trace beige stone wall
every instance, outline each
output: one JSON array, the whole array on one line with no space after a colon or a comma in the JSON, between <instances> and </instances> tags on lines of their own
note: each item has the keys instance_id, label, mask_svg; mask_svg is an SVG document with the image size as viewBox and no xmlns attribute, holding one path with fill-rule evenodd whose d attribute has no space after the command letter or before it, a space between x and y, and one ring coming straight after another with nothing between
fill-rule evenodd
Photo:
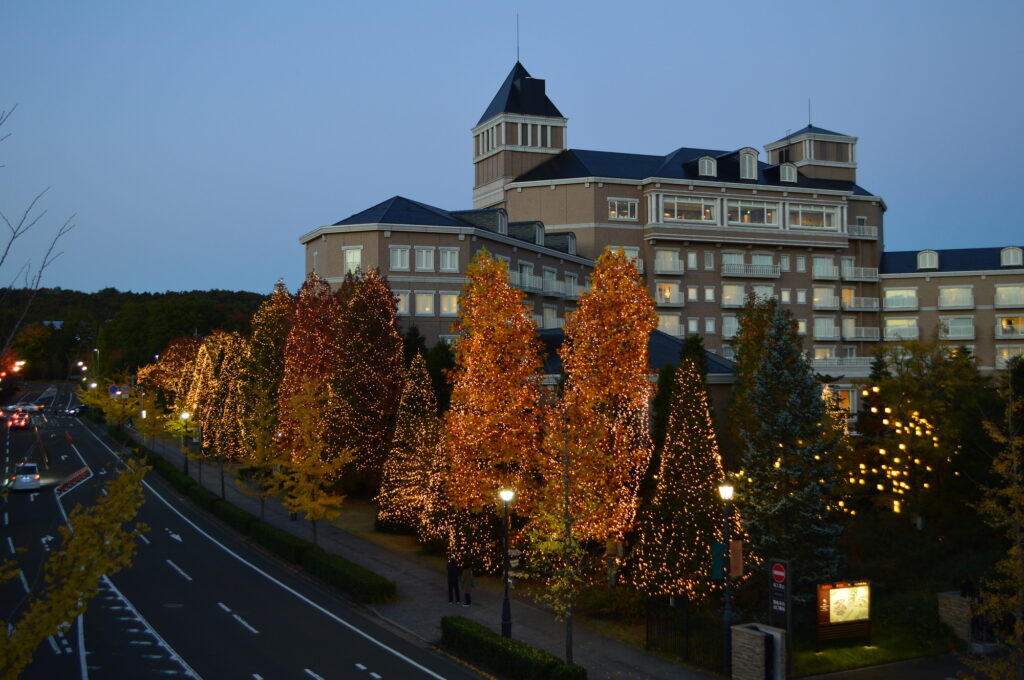
<instances>
[{"instance_id":1,"label":"beige stone wall","mask_svg":"<svg viewBox=\"0 0 1024 680\"><path fill-rule=\"evenodd\" d=\"M748 625L738 625L731 628L732 641L732 680L763 680L766 676L764 658L764 639L767 634ZM785 650L785 642L780 652L781 658L781 666L784 678L786 665ZM771 627L770 630L779 631L785 636L785 632ZM770 629L766 625L760 628Z\"/></svg>"},{"instance_id":2,"label":"beige stone wall","mask_svg":"<svg viewBox=\"0 0 1024 680\"><path fill-rule=\"evenodd\" d=\"M960 639L966 643L971 643L971 621L972 615L970 601L954 591L950 591L937 594L939 618L942 622L949 626Z\"/></svg>"}]
</instances>

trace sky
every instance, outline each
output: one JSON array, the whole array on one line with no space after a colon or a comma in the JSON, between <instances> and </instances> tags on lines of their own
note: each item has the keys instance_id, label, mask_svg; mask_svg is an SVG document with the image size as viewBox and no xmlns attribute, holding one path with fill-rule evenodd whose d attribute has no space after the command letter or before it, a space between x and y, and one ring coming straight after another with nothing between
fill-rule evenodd
<instances>
[{"instance_id":1,"label":"sky","mask_svg":"<svg viewBox=\"0 0 1024 680\"><path fill-rule=\"evenodd\" d=\"M280 277L294 290L304 276L300 235L398 195L449 209L471 208L472 172L470 132L516 60L518 11L520 60L533 76L547 80L547 94L568 119L571 148L658 154L682 147L759 149L808 123L808 99L813 124L858 138L858 183L886 200L886 250L999 246L1024 243L1024 222L1003 212L1019 186L1024 100L1024 4L1018 0L845 2L518 2L192 1L173 2L5 0L0 6L0 111L17 106L0 132L0 210L14 222L39 191L50 188L38 204L47 212L0 267L0 287L15 281L26 261L36 267L54 231L72 214L76 228L58 245L63 254L45 271L42 285L89 291L108 287L136 291L227 289L268 293Z\"/></svg>"}]
</instances>

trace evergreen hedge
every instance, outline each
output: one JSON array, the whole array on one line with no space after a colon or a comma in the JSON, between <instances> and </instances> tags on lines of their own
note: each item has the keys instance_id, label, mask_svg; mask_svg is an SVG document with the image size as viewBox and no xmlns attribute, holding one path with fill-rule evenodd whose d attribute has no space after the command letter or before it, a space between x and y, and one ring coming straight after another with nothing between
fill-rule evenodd
<instances>
[{"instance_id":1,"label":"evergreen hedge","mask_svg":"<svg viewBox=\"0 0 1024 680\"><path fill-rule=\"evenodd\" d=\"M236 530L245 535L249 535L252 524L259 521L257 517L246 511L241 509L226 501L218 498L211 506L212 513Z\"/></svg>"},{"instance_id":2,"label":"evergreen hedge","mask_svg":"<svg viewBox=\"0 0 1024 680\"><path fill-rule=\"evenodd\" d=\"M442 645L458 655L512 680L586 680L587 672L583 667L564 663L553 655L516 640L499 636L484 626L463 617L441 617Z\"/></svg>"},{"instance_id":3,"label":"evergreen hedge","mask_svg":"<svg viewBox=\"0 0 1024 680\"><path fill-rule=\"evenodd\" d=\"M301 564L310 573L345 592L358 601L367 604L375 604L393 601L397 598L396 586L394 582L379 575L338 555L330 554L318 547L313 547L302 554Z\"/></svg>"},{"instance_id":4,"label":"evergreen hedge","mask_svg":"<svg viewBox=\"0 0 1024 680\"><path fill-rule=\"evenodd\" d=\"M200 507L211 512L216 502L221 500L218 494L211 491L198 483L192 483L190 487L186 490L186 494Z\"/></svg>"},{"instance_id":5,"label":"evergreen hedge","mask_svg":"<svg viewBox=\"0 0 1024 680\"><path fill-rule=\"evenodd\" d=\"M256 521L249 524L249 535L260 544L275 554L294 563L300 564L303 553L312 548L312 544L270 524L260 521Z\"/></svg>"}]
</instances>

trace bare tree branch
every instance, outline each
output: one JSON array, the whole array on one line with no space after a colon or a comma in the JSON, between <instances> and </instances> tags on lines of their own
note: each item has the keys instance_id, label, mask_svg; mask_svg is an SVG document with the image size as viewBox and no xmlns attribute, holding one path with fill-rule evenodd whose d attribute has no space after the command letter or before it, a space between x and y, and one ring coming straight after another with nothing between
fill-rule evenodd
<instances>
[{"instance_id":1,"label":"bare tree branch","mask_svg":"<svg viewBox=\"0 0 1024 680\"><path fill-rule=\"evenodd\" d=\"M2 211L0 211L0 217L7 226L11 233L0 257L0 269L3 266L15 241L30 229L44 217L48 211L44 210L37 215L32 216L32 212L40 199L49 191L49 187L37 194L28 205L21 217L16 223L12 223Z\"/></svg>"}]
</instances>

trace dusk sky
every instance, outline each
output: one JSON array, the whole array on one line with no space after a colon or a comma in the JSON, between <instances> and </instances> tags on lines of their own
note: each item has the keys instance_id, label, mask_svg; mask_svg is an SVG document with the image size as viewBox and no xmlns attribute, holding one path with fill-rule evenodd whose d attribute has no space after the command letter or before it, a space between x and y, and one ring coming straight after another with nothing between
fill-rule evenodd
<instances>
[{"instance_id":1,"label":"dusk sky","mask_svg":"<svg viewBox=\"0 0 1024 680\"><path fill-rule=\"evenodd\" d=\"M430 3L426 2L64 2L8 0L0 5L0 110L18 106L0 134L0 211L14 220L39 190L52 187L42 203L48 213L0 270L0 286L8 285L26 259L36 263L54 230L73 212L77 223L42 285L91 291L110 286L133 292L222 288L268 292L279 277L295 290L304 272L299 236L398 194L447 209L471 208L472 173L470 131L516 60L516 5L520 16L520 59L533 76L547 80L547 94L569 120L568 139L571 148L662 154L682 146L728 149L763 146L807 124L809 97L814 125L858 137L858 183L886 200L886 250L996 246L1024 243L1024 220L1005 216L1006 203L1019 193L1024 147L1024 2L643 2Z\"/></svg>"}]
</instances>

